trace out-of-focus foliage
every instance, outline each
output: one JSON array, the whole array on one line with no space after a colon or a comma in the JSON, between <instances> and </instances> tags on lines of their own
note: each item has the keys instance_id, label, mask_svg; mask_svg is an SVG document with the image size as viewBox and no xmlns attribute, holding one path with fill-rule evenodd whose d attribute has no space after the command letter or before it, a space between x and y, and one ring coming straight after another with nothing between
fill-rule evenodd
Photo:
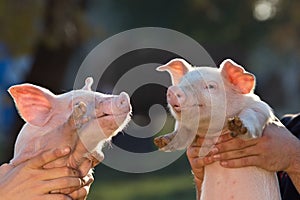
<instances>
[{"instance_id":1,"label":"out-of-focus foliage","mask_svg":"<svg viewBox=\"0 0 300 200\"><path fill-rule=\"evenodd\" d=\"M32 52L38 40L43 40L51 48L55 48L62 44L70 45L86 39L90 36L90 30L87 24L86 24L84 16L85 14L81 7L80 1L64 0L57 1L23 0L0 0L0 41L4 41L9 48L11 53L14 55L27 54ZM52 17L47 19L47 15Z\"/></svg>"},{"instance_id":2,"label":"out-of-focus foliage","mask_svg":"<svg viewBox=\"0 0 300 200\"><path fill-rule=\"evenodd\" d=\"M275 46L281 49L299 48L300 14L299 15L300 2L296 0L289 1L277 0L252 0L246 1L224 0L193 0L189 1L175 0L171 2L166 0L140 1L141 0L119 1L114 0L108 1L104 0L100 1L91 0L83 1L88 7L96 5L100 9L106 5L110 11L105 15L112 26L119 27L119 30L145 26L158 26L170 28L183 32L187 34L200 42L220 44L229 43L244 46L254 45L262 40L266 40L270 42ZM109 34L99 23L96 27L87 27L85 19L86 15L78 5L78 1L65 0L57 1L53 6L54 16L53 21L48 24L43 24L42 20L47 11L45 9L47 1L33 0L0 0L0 39L8 43L12 52L21 53L31 52L32 46L39 36L44 32L43 36L49 45L56 46L60 42L68 43L73 42L78 39L73 32L79 31L82 38L90 37L90 30L94 29L97 30L102 29L101 35L104 31ZM261 3L268 6L259 12L268 12L268 8L272 12L270 18L257 20L255 12ZM47 32L50 29L55 31Z\"/></svg>"},{"instance_id":3,"label":"out-of-focus foliage","mask_svg":"<svg viewBox=\"0 0 300 200\"><path fill-rule=\"evenodd\" d=\"M26 54L32 51L33 44L36 40L38 35L39 30L38 30L41 25L41 18L43 11L43 1L34 0L30 1L12 0L0 0L0 41L4 41L9 47L10 51L16 54Z\"/></svg>"}]
</instances>

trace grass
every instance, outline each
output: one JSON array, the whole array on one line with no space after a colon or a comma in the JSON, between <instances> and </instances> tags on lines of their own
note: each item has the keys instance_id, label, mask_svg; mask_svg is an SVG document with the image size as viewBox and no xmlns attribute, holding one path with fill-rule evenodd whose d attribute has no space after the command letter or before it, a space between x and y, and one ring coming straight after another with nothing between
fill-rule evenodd
<instances>
[{"instance_id":1,"label":"grass","mask_svg":"<svg viewBox=\"0 0 300 200\"><path fill-rule=\"evenodd\" d=\"M121 172L110 168L102 164L96 167L95 172L95 181L91 188L88 200L164 200L184 200L195 199L196 196L190 166L185 156L183 156L168 166L157 171L141 174L133 174Z\"/></svg>"},{"instance_id":2,"label":"grass","mask_svg":"<svg viewBox=\"0 0 300 200\"><path fill-rule=\"evenodd\" d=\"M195 193L191 177L184 175L176 175L178 176L154 177L149 177L137 179L132 179L117 181L95 181L91 189L90 194L88 200L141 200L139 199L148 200L166 200L173 199L171 200L195 199Z\"/></svg>"}]
</instances>

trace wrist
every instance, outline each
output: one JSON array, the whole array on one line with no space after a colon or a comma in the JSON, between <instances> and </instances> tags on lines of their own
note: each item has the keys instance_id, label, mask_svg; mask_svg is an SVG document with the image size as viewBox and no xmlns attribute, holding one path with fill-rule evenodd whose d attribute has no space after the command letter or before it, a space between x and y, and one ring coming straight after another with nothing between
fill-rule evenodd
<instances>
[{"instance_id":1,"label":"wrist","mask_svg":"<svg viewBox=\"0 0 300 200\"><path fill-rule=\"evenodd\" d=\"M299 174L300 172L300 150L299 152L300 146L300 141L296 138L295 137L294 144L295 145L291 145L293 148L290 153L291 156L290 163L286 170L283 171L287 172L289 175L294 174Z\"/></svg>"},{"instance_id":2,"label":"wrist","mask_svg":"<svg viewBox=\"0 0 300 200\"><path fill-rule=\"evenodd\" d=\"M197 177L193 171L192 172L194 178L194 182L195 184L196 194L197 200L200 199L201 193L202 184L203 180L203 177Z\"/></svg>"}]
</instances>

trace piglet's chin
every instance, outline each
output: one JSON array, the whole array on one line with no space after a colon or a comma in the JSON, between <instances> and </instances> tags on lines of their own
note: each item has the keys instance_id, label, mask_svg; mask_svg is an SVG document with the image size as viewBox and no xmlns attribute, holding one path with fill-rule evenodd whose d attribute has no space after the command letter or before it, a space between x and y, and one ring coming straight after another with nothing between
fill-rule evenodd
<instances>
[{"instance_id":1,"label":"piglet's chin","mask_svg":"<svg viewBox=\"0 0 300 200\"><path fill-rule=\"evenodd\" d=\"M107 138L111 137L112 136L117 132L125 127L130 120L130 112L125 112L127 113L122 113L115 115L108 115L98 118L98 123L103 132Z\"/></svg>"},{"instance_id":2,"label":"piglet's chin","mask_svg":"<svg viewBox=\"0 0 300 200\"><path fill-rule=\"evenodd\" d=\"M177 113L180 113L181 111L181 107L177 105L173 105L175 106L172 106L173 110Z\"/></svg>"}]
</instances>

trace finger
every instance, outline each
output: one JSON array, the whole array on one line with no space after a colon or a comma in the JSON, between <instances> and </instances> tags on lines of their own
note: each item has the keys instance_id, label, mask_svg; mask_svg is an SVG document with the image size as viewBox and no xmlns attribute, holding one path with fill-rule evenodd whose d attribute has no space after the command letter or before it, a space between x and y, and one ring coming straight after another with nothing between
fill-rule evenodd
<instances>
[{"instance_id":1,"label":"finger","mask_svg":"<svg viewBox=\"0 0 300 200\"><path fill-rule=\"evenodd\" d=\"M200 149L199 147L189 147L188 149L187 147L186 155L187 153L187 157L192 158L194 158L199 157L199 153Z\"/></svg>"},{"instance_id":2,"label":"finger","mask_svg":"<svg viewBox=\"0 0 300 200\"><path fill-rule=\"evenodd\" d=\"M214 161L223 161L227 160L238 159L244 157L254 156L258 156L259 154L256 149L255 146L250 146L250 147L242 149L232 150L234 151L228 151L217 154L216 154L212 156Z\"/></svg>"},{"instance_id":3,"label":"finger","mask_svg":"<svg viewBox=\"0 0 300 200\"><path fill-rule=\"evenodd\" d=\"M198 147L196 146L200 147L202 145L204 138L205 137L201 137L198 135L196 135L195 138L192 143L191 146L193 146Z\"/></svg>"},{"instance_id":4,"label":"finger","mask_svg":"<svg viewBox=\"0 0 300 200\"><path fill-rule=\"evenodd\" d=\"M230 133L231 132L226 131L228 132L224 132L224 134L220 135L216 143L217 144L221 143L226 142L233 139L233 138Z\"/></svg>"},{"instance_id":5,"label":"finger","mask_svg":"<svg viewBox=\"0 0 300 200\"><path fill-rule=\"evenodd\" d=\"M80 189L82 186L77 186L79 187L73 187L61 189L52 191L49 192L52 194L67 194L68 195L73 192Z\"/></svg>"},{"instance_id":6,"label":"finger","mask_svg":"<svg viewBox=\"0 0 300 200\"><path fill-rule=\"evenodd\" d=\"M212 157L188 157L188 159L190 163L192 169L201 168L202 168L206 165L213 163L214 161Z\"/></svg>"},{"instance_id":7,"label":"finger","mask_svg":"<svg viewBox=\"0 0 300 200\"><path fill-rule=\"evenodd\" d=\"M87 195L88 195L91 184L94 182L94 178L92 174L92 171L90 171L88 175L83 178L83 181L84 187L81 188L69 194L73 199L82 200L86 199Z\"/></svg>"},{"instance_id":8,"label":"finger","mask_svg":"<svg viewBox=\"0 0 300 200\"><path fill-rule=\"evenodd\" d=\"M72 198L67 195L61 194L47 194L43 195L41 199L46 200L72 200Z\"/></svg>"},{"instance_id":9,"label":"finger","mask_svg":"<svg viewBox=\"0 0 300 200\"><path fill-rule=\"evenodd\" d=\"M0 168L0 179L1 181L1 177L8 173L8 172L14 168L15 167L11 164L10 164L5 163L1 165Z\"/></svg>"},{"instance_id":10,"label":"finger","mask_svg":"<svg viewBox=\"0 0 300 200\"><path fill-rule=\"evenodd\" d=\"M191 145L193 147L210 147L216 143L217 139L217 137L201 137L197 135Z\"/></svg>"},{"instance_id":11,"label":"finger","mask_svg":"<svg viewBox=\"0 0 300 200\"><path fill-rule=\"evenodd\" d=\"M94 154L93 152L92 161L92 167L96 167L98 164L104 160L104 156L103 152L95 152Z\"/></svg>"},{"instance_id":12,"label":"finger","mask_svg":"<svg viewBox=\"0 0 300 200\"><path fill-rule=\"evenodd\" d=\"M51 180L49 180L45 181L47 186L48 187L43 188L44 192L43 190L44 193L49 193L51 190L52 192L53 193L61 193L59 192L64 190L62 189L73 188L79 188L83 186L82 180L80 178L68 177L62 177L64 178L59 178Z\"/></svg>"},{"instance_id":13,"label":"finger","mask_svg":"<svg viewBox=\"0 0 300 200\"><path fill-rule=\"evenodd\" d=\"M83 176L83 177L87 175L91 169L92 168L92 164L93 164L91 160L86 159L81 165L80 165L78 170L81 172L81 176Z\"/></svg>"},{"instance_id":14,"label":"finger","mask_svg":"<svg viewBox=\"0 0 300 200\"><path fill-rule=\"evenodd\" d=\"M75 200L82 200L86 199L87 196L89 192L89 188L90 188L89 186L85 186L81 188L80 189L73 192L69 194L70 197Z\"/></svg>"},{"instance_id":15,"label":"finger","mask_svg":"<svg viewBox=\"0 0 300 200\"><path fill-rule=\"evenodd\" d=\"M47 164L51 162L67 155L70 153L70 149L69 147L65 147L63 148L59 148L52 150L50 150L43 152L35 157L28 161L27 162L27 166L31 168L40 168Z\"/></svg>"},{"instance_id":16,"label":"finger","mask_svg":"<svg viewBox=\"0 0 300 200\"><path fill-rule=\"evenodd\" d=\"M201 180L205 179L204 178L204 167L199 167L201 168L192 168L192 173L196 179Z\"/></svg>"},{"instance_id":17,"label":"finger","mask_svg":"<svg viewBox=\"0 0 300 200\"><path fill-rule=\"evenodd\" d=\"M231 151L233 150L246 148L257 144L258 143L258 139L244 140L239 138L235 138L228 141L221 143L217 144L216 147L220 153L221 152Z\"/></svg>"},{"instance_id":18,"label":"finger","mask_svg":"<svg viewBox=\"0 0 300 200\"><path fill-rule=\"evenodd\" d=\"M260 160L259 160L258 156L248 156L250 157L245 157L237 159L222 161L221 160L220 165L226 168L237 168L251 166L258 166L260 164Z\"/></svg>"},{"instance_id":19,"label":"finger","mask_svg":"<svg viewBox=\"0 0 300 200\"><path fill-rule=\"evenodd\" d=\"M84 186L85 185L90 185L94 182L94 178L92 173L94 172L92 170L87 174L88 175L82 178Z\"/></svg>"},{"instance_id":20,"label":"finger","mask_svg":"<svg viewBox=\"0 0 300 200\"><path fill-rule=\"evenodd\" d=\"M47 170L47 172L42 174L44 175L43 176L44 180L50 180L65 177L74 177L78 178L80 176L80 172L74 169L67 167L60 167L58 168L44 169L42 170Z\"/></svg>"}]
</instances>

